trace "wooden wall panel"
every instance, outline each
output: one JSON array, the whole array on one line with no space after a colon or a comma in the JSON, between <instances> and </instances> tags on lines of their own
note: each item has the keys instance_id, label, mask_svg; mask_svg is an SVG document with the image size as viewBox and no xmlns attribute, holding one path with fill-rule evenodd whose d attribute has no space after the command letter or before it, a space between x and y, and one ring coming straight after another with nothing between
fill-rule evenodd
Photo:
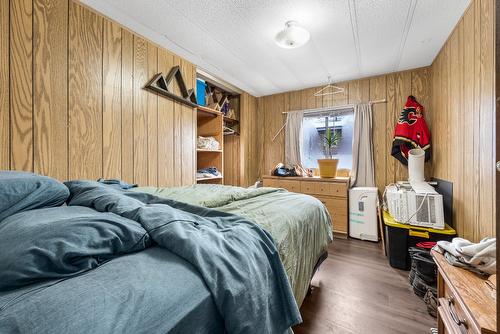
<instances>
[{"instance_id":1,"label":"wooden wall panel","mask_svg":"<svg viewBox=\"0 0 500 334\"><path fill-rule=\"evenodd\" d=\"M0 0L0 169L18 169L31 170L63 180L79 178L119 178L142 185L180 185L193 184L196 161L195 150L196 114L193 108L184 106L145 90L144 85L159 71L168 73L175 64L180 66L189 89L195 84L195 66L75 1L37 0Z\"/></svg>"},{"instance_id":2,"label":"wooden wall panel","mask_svg":"<svg viewBox=\"0 0 500 334\"><path fill-rule=\"evenodd\" d=\"M261 120L258 116L257 111L257 99L247 93L242 93L240 99L240 146L239 158L240 182L240 186L247 187L254 184L260 178L260 174L262 157L262 150L260 149L262 142L261 132L262 134ZM298 102L300 105L300 96Z\"/></svg>"},{"instance_id":3,"label":"wooden wall panel","mask_svg":"<svg viewBox=\"0 0 500 334\"><path fill-rule=\"evenodd\" d=\"M148 105L148 92L141 89L148 80L148 55L147 56L148 49L146 40L138 36L134 36L134 116L133 120L134 128L134 182L140 184L148 184L148 139L147 135L148 125L147 121Z\"/></svg>"},{"instance_id":4,"label":"wooden wall panel","mask_svg":"<svg viewBox=\"0 0 500 334\"><path fill-rule=\"evenodd\" d=\"M121 58L122 62L121 75L121 118L122 122L121 127L121 147L122 151L121 156L121 167L122 179L127 182L134 182L134 126L133 122L134 118L134 104L133 100L134 92L133 66L134 58L134 38L132 33L124 29L121 29Z\"/></svg>"},{"instance_id":5,"label":"wooden wall panel","mask_svg":"<svg viewBox=\"0 0 500 334\"><path fill-rule=\"evenodd\" d=\"M10 167L13 169L31 171L33 170L33 93L32 77L33 73L32 68L32 28L33 5L31 0L17 0L10 3L10 83L11 149L11 154Z\"/></svg>"},{"instance_id":6,"label":"wooden wall panel","mask_svg":"<svg viewBox=\"0 0 500 334\"><path fill-rule=\"evenodd\" d=\"M10 8L10 4L9 0L0 0L0 169L5 170L10 168L10 83L9 79L10 75L9 56L9 46Z\"/></svg>"},{"instance_id":7,"label":"wooden wall panel","mask_svg":"<svg viewBox=\"0 0 500 334\"><path fill-rule=\"evenodd\" d=\"M103 42L103 108L102 112L103 122L103 178L121 178L122 157L121 159L122 149L121 145L122 123L122 110L121 91L122 75L121 77L122 63L121 28L116 24L110 21L104 21Z\"/></svg>"},{"instance_id":8,"label":"wooden wall panel","mask_svg":"<svg viewBox=\"0 0 500 334\"><path fill-rule=\"evenodd\" d=\"M430 68L421 68L411 72L411 76L412 94L419 97L419 102L425 107L424 116L427 124L432 133L432 117L431 113L433 109L431 102L431 85ZM428 180L432 175L432 163L425 163L425 175Z\"/></svg>"},{"instance_id":9,"label":"wooden wall panel","mask_svg":"<svg viewBox=\"0 0 500 334\"><path fill-rule=\"evenodd\" d=\"M224 165L224 184L237 186L241 185L240 171L241 167L240 150L240 140L239 136L234 135L224 136L224 157L223 161Z\"/></svg>"},{"instance_id":10,"label":"wooden wall panel","mask_svg":"<svg viewBox=\"0 0 500 334\"><path fill-rule=\"evenodd\" d=\"M174 107L173 111L174 115L174 121L173 125L175 142L174 140L174 155L177 159L174 159L174 168L172 172L174 176L174 186L180 186L183 182L182 173L183 163L182 144L183 140L182 135L182 116L183 108L181 104L174 101ZM174 82L171 84L175 94L179 94L179 86ZM173 61L173 65L176 66L180 65L180 59L174 56Z\"/></svg>"},{"instance_id":11,"label":"wooden wall panel","mask_svg":"<svg viewBox=\"0 0 500 334\"><path fill-rule=\"evenodd\" d=\"M494 168L495 154L494 140L495 94L494 72L495 68L495 43L494 39L495 19L495 2L491 0L474 0L461 19L431 66L432 78L432 104L434 108L432 116L433 144L435 148L433 162L433 176L453 182L454 202L454 225L460 235L475 242L486 236L493 236L496 230L495 193L495 172Z\"/></svg>"},{"instance_id":12,"label":"wooden wall panel","mask_svg":"<svg viewBox=\"0 0 500 334\"><path fill-rule=\"evenodd\" d=\"M69 25L69 166L69 179L79 178L96 179L102 176L102 82L102 52L103 18L76 3L71 2L70 6Z\"/></svg>"},{"instance_id":13,"label":"wooden wall panel","mask_svg":"<svg viewBox=\"0 0 500 334\"><path fill-rule=\"evenodd\" d=\"M480 194L479 220L480 222L478 234L479 237L496 235L495 204L495 178L496 174L495 167L495 73L495 0L481 0L481 32L479 37L481 46L480 59L480 84L481 88L480 101L480 108L481 112L480 121L480 166L479 171L481 183Z\"/></svg>"},{"instance_id":14,"label":"wooden wall panel","mask_svg":"<svg viewBox=\"0 0 500 334\"><path fill-rule=\"evenodd\" d=\"M264 133L263 137L264 147L263 164L261 169L262 175L269 175L274 167L280 162L284 161L284 146L285 140L284 133L282 130L274 140L273 139L279 129L283 126L286 117L281 113L285 111L285 99L288 95L284 93L259 98L261 102L259 102L259 117L263 117L264 123ZM302 102L307 104L307 102L304 98L303 92L298 91L297 94L301 94L303 98L301 98Z\"/></svg>"},{"instance_id":15,"label":"wooden wall panel","mask_svg":"<svg viewBox=\"0 0 500 334\"><path fill-rule=\"evenodd\" d=\"M409 70L404 72L399 72L395 74L396 79L395 86L395 97L394 95L395 103L392 104L396 107L394 110L394 119L392 124L396 124L397 120L399 117L401 110L405 104L409 95L412 95L411 74ZM396 161L395 166L395 175L394 177L395 181L408 179L408 171L406 166Z\"/></svg>"},{"instance_id":16,"label":"wooden wall panel","mask_svg":"<svg viewBox=\"0 0 500 334\"><path fill-rule=\"evenodd\" d=\"M67 53L68 47L68 1L56 1L36 0L33 3L35 33L33 37L34 58L33 107L34 120L33 124L34 128L34 172L52 176L65 181L68 177L68 164L63 162L68 162L68 156L68 74L66 70L68 63Z\"/></svg>"},{"instance_id":17,"label":"wooden wall panel","mask_svg":"<svg viewBox=\"0 0 500 334\"><path fill-rule=\"evenodd\" d=\"M158 155L158 182L159 186L174 186L174 139L173 123L174 117L174 103L171 99L158 98ZM160 72L167 73L173 67L173 55L164 49L160 49L158 55L158 71Z\"/></svg>"},{"instance_id":18,"label":"wooden wall panel","mask_svg":"<svg viewBox=\"0 0 500 334\"><path fill-rule=\"evenodd\" d=\"M196 156L190 148L195 147L196 128L193 125L194 115L195 111L188 106L182 105L181 123L182 149L182 178L183 184L195 183ZM183 76L188 90L194 88L194 82L195 70L194 66L185 60L181 60L180 63Z\"/></svg>"},{"instance_id":19,"label":"wooden wall panel","mask_svg":"<svg viewBox=\"0 0 500 334\"><path fill-rule=\"evenodd\" d=\"M158 185L158 95L159 94L147 91L147 134L148 142L147 146L148 180L149 185ZM150 42L147 46L148 50L147 55L148 53L147 68L148 66L147 76L148 80L158 73L158 48Z\"/></svg>"},{"instance_id":20,"label":"wooden wall panel","mask_svg":"<svg viewBox=\"0 0 500 334\"><path fill-rule=\"evenodd\" d=\"M373 104L373 145L374 153L375 179L375 183L381 192L388 183L386 174L387 170L387 160L380 157L387 157L390 153L390 143L386 134L387 118L387 103ZM379 76L369 80L369 87L370 99L373 100L385 99L387 92L387 76Z\"/></svg>"},{"instance_id":21,"label":"wooden wall panel","mask_svg":"<svg viewBox=\"0 0 500 334\"><path fill-rule=\"evenodd\" d=\"M475 13L474 6L470 6L464 15L462 24L461 25L463 33L463 82L462 117L464 120L464 126L462 135L464 139L463 144L463 159L462 163L463 175L463 180L474 180L475 171L474 166L476 163L474 159L474 136L475 130L474 126L475 102L475 71L474 60L475 46L474 31ZM466 202L470 205L474 206L478 196L475 191L476 187L474 182L467 182L463 187L463 198L461 199L463 207L463 221L468 223L462 225L460 233L465 236L474 236L474 228L478 223L475 210L466 210ZM432 67L433 73L433 102L438 100L435 90L436 84L434 80L440 78L435 62ZM438 169L440 167L435 164Z\"/></svg>"}]
</instances>

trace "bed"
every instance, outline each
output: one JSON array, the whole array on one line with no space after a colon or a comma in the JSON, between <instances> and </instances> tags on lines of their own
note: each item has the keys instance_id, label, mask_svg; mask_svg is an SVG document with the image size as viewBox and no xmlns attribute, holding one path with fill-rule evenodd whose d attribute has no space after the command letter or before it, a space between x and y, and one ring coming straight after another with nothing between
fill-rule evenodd
<instances>
[{"instance_id":1,"label":"bed","mask_svg":"<svg viewBox=\"0 0 500 334\"><path fill-rule=\"evenodd\" d=\"M328 215L320 203L311 197L270 188L246 189L233 187L201 186L174 188L142 188L126 191L88 181L70 181L65 187L51 179L49 183L59 191L47 191L47 186L39 183L24 195L3 206L2 198L11 198L12 188L2 193L2 175L0 175L0 333L143 333L222 333L289 332L289 327L301 321L297 307L304 299L311 276L331 237ZM62 263L67 256L71 256L69 263ZM104 242L95 244L100 237Z\"/></svg>"},{"instance_id":2,"label":"bed","mask_svg":"<svg viewBox=\"0 0 500 334\"><path fill-rule=\"evenodd\" d=\"M315 270L327 254L327 244L332 241L331 223L330 216L320 201L310 196L291 192L278 188L245 188L230 186L203 184L190 186L165 188L145 187L132 188L133 191L149 193L158 196L205 207L242 216L259 225L270 233L275 241L282 261L288 276L297 304L301 305L308 291L310 281Z\"/></svg>"}]
</instances>

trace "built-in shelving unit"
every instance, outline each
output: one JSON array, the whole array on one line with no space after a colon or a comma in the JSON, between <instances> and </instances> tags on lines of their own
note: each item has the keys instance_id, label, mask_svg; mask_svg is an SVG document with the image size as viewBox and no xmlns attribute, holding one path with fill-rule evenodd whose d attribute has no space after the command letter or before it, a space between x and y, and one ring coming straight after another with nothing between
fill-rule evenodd
<instances>
[{"instance_id":1,"label":"built-in shelving unit","mask_svg":"<svg viewBox=\"0 0 500 334\"><path fill-rule=\"evenodd\" d=\"M223 149L224 145L223 122L223 114L219 111L203 106L197 106L197 136L210 137L214 137L220 144L220 148L217 150L197 149L197 170L212 167L216 167L223 176L201 178L197 178L197 183L206 183L221 184L223 183L224 167L223 159L224 159Z\"/></svg>"},{"instance_id":2,"label":"built-in shelving unit","mask_svg":"<svg viewBox=\"0 0 500 334\"><path fill-rule=\"evenodd\" d=\"M221 153L197 151L198 162L198 166L203 166L212 163L212 166L216 166L215 163L222 163L221 168L217 167L223 174L223 179L219 180L208 179L198 180L198 182L211 183L222 183L228 185L240 186L240 182L240 119L240 105L241 91L234 87L202 71L197 72L197 77L204 82L197 86L197 95L201 100L204 94L204 101L201 103L207 107L199 107L199 128L200 126L200 120L204 119L200 114L212 114L215 112L221 115L221 119L220 123L221 129L221 143L223 147ZM204 91L198 91L204 87ZM198 135L203 135L201 131ZM216 155L220 153L220 157Z\"/></svg>"}]
</instances>

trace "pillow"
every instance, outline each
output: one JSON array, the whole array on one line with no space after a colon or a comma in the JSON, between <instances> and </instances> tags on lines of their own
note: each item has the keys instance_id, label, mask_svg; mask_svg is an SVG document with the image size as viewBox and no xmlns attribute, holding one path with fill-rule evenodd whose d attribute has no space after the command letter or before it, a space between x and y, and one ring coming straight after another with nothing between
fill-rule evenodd
<instances>
[{"instance_id":1,"label":"pillow","mask_svg":"<svg viewBox=\"0 0 500 334\"><path fill-rule=\"evenodd\" d=\"M0 222L7 217L18 212L39 208L59 206L65 202L69 195L69 191L65 185L55 179L48 177L26 172L10 171L0 171Z\"/></svg>"},{"instance_id":2,"label":"pillow","mask_svg":"<svg viewBox=\"0 0 500 334\"><path fill-rule=\"evenodd\" d=\"M90 208L75 206L39 209L21 212L4 219L0 226L0 292L30 284L45 279L52 279L69 277L90 270L115 257L131 252L138 251L150 246L150 240L149 236L139 223L119 216L112 213L101 213Z\"/></svg>"}]
</instances>

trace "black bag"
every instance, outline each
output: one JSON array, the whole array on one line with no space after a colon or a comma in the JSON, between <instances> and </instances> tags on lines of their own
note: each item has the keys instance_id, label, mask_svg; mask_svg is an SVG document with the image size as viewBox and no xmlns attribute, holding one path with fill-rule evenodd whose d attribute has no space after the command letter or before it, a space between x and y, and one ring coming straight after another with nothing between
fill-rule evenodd
<instances>
[{"instance_id":1,"label":"black bag","mask_svg":"<svg viewBox=\"0 0 500 334\"><path fill-rule=\"evenodd\" d=\"M273 176L287 177L298 176L296 169L297 168L289 168L285 167L282 163L279 163L274 169L272 173Z\"/></svg>"}]
</instances>

